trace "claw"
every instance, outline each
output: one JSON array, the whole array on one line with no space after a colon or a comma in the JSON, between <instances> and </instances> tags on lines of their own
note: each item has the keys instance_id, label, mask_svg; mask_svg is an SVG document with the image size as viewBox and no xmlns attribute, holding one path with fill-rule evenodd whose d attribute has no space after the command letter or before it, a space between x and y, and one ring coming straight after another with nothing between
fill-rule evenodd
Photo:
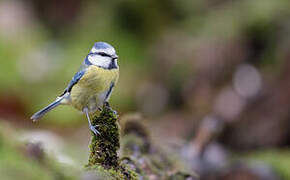
<instances>
[{"instance_id":1,"label":"claw","mask_svg":"<svg viewBox=\"0 0 290 180\"><path fill-rule=\"evenodd\" d=\"M96 126L90 125L92 126L89 126L91 131L96 135L100 135L100 132L95 128L98 127L100 126L98 125L94 125Z\"/></svg>"},{"instance_id":2,"label":"claw","mask_svg":"<svg viewBox=\"0 0 290 180\"><path fill-rule=\"evenodd\" d=\"M113 110L109 104L110 103L106 101L105 103L104 101L104 106L109 109L109 110L113 112L113 114L118 115L117 111L114 110L114 108Z\"/></svg>"},{"instance_id":3,"label":"claw","mask_svg":"<svg viewBox=\"0 0 290 180\"><path fill-rule=\"evenodd\" d=\"M105 101L104 104L105 107L110 108L111 108L109 104L109 102Z\"/></svg>"},{"instance_id":4,"label":"claw","mask_svg":"<svg viewBox=\"0 0 290 180\"><path fill-rule=\"evenodd\" d=\"M90 130L94 132L95 135L100 135L100 132L95 128L99 126L100 125L94 125L96 126L92 125L89 115L88 110L88 109L86 106L83 110L83 111L86 115L88 120Z\"/></svg>"}]
</instances>

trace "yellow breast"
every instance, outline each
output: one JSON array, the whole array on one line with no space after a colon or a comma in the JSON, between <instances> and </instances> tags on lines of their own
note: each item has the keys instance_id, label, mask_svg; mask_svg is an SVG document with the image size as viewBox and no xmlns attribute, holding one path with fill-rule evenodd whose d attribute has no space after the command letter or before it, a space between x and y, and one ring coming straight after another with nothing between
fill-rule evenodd
<instances>
[{"instance_id":1,"label":"yellow breast","mask_svg":"<svg viewBox=\"0 0 290 180\"><path fill-rule=\"evenodd\" d=\"M72 89L70 94L71 98L71 104L76 108L82 111L82 109L90 103L91 103L92 99L97 98L98 94L104 93L105 92L109 89L112 82L117 83L119 75L119 70L117 69L109 70L105 69L95 66L91 65L81 79L79 81Z\"/></svg>"}]
</instances>

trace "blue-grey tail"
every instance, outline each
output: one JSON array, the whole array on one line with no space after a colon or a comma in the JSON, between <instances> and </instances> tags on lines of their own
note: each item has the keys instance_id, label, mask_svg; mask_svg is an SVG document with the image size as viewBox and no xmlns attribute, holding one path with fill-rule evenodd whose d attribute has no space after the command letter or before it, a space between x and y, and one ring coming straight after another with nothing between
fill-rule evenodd
<instances>
[{"instance_id":1,"label":"blue-grey tail","mask_svg":"<svg viewBox=\"0 0 290 180\"><path fill-rule=\"evenodd\" d=\"M62 103L60 102L64 99L63 98L59 98L44 108L32 115L34 116L31 116L31 119L34 121L36 121L46 114L46 113L50 111L56 107Z\"/></svg>"}]
</instances>

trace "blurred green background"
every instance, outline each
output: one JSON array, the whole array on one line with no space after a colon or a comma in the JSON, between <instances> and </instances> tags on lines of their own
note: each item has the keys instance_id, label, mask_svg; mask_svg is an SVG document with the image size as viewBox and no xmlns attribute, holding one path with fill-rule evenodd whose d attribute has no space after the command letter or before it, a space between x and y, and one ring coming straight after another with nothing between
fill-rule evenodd
<instances>
[{"instance_id":1,"label":"blurred green background","mask_svg":"<svg viewBox=\"0 0 290 180\"><path fill-rule=\"evenodd\" d=\"M158 142L181 141L193 147L200 143L203 150L213 141L237 156L263 160L272 166L279 178L290 179L289 167L290 123L290 0L198 0L194 1L178 0L141 0L137 1L129 0L103 1L83 0L53 0L49 1L29 0L0 0L0 118L1 126L10 128L17 133L16 138L22 137L27 141L34 139L49 142L52 137L67 141L51 147L61 146L65 154L82 165L86 160L87 153L79 153L87 148L89 131L85 117L74 109L66 106L59 107L46 115L41 121L33 124L29 118L32 114L52 101L62 92L95 42L104 41L113 45L119 55L120 79L111 98L111 106L122 115L132 112L140 112L145 118L153 138ZM2 163L0 154L0 171L6 164ZM202 137L205 128L209 138Z\"/></svg>"}]
</instances>

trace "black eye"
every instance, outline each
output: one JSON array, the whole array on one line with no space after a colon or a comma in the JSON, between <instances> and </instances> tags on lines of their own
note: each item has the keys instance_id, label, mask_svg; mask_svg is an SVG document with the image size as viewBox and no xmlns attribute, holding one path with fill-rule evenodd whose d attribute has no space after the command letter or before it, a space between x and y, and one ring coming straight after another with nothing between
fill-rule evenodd
<instances>
[{"instance_id":1,"label":"black eye","mask_svg":"<svg viewBox=\"0 0 290 180\"><path fill-rule=\"evenodd\" d=\"M99 52L98 54L102 56L104 56L111 57L109 55L103 52Z\"/></svg>"}]
</instances>

